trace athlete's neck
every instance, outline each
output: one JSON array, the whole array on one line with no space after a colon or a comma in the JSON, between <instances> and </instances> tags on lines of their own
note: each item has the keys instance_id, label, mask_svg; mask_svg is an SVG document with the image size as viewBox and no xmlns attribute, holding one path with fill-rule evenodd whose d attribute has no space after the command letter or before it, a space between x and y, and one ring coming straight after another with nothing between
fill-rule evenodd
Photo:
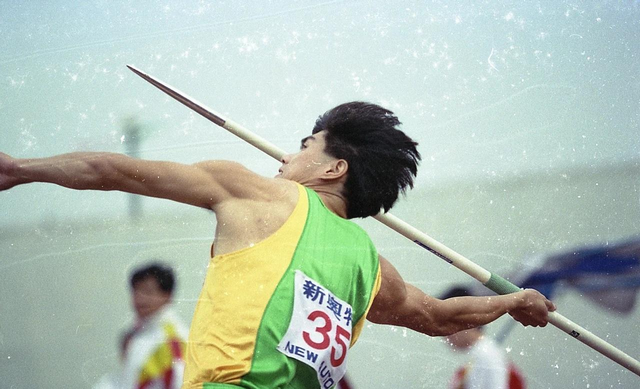
<instances>
[{"instance_id":1,"label":"athlete's neck","mask_svg":"<svg viewBox=\"0 0 640 389\"><path fill-rule=\"evenodd\" d=\"M316 190L321 199L326 207L332 212L338 216L347 219L347 206L346 199L341 194L332 192L324 192Z\"/></svg>"}]
</instances>

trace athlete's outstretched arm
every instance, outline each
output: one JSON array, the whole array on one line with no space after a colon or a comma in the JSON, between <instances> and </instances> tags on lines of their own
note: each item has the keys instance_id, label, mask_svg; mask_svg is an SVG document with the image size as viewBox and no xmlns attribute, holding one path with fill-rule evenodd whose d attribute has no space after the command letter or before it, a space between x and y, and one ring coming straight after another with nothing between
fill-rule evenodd
<instances>
[{"instance_id":1,"label":"athlete's outstretched arm","mask_svg":"<svg viewBox=\"0 0 640 389\"><path fill-rule=\"evenodd\" d=\"M94 190L109 191L114 190L167 199L200 207L211 209L217 204L230 197L245 197L254 185L245 185L253 180L260 182L259 176L249 171L237 163L225 161L210 161L187 165L171 162L140 160L120 154L79 152L38 159L16 159L0 152L0 190L5 190L17 185L38 182L51 183L77 190Z\"/></svg>"},{"instance_id":2,"label":"athlete's outstretched arm","mask_svg":"<svg viewBox=\"0 0 640 389\"><path fill-rule=\"evenodd\" d=\"M541 294L535 290L529 289L506 295L486 297L460 297L441 300L428 296L417 288L404 282L397 270L384 258L380 256L380 263L382 276L381 287L366 318L375 323L403 326L431 336L445 336L464 330L490 323L507 312L523 325L544 326L548 323L548 312L555 310L555 306Z\"/></svg>"}]
</instances>

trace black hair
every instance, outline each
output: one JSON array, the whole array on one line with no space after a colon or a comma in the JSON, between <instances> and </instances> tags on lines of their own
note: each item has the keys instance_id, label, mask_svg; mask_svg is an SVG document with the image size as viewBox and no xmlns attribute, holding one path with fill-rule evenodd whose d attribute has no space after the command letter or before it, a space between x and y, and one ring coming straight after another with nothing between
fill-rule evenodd
<instances>
[{"instance_id":1,"label":"black hair","mask_svg":"<svg viewBox=\"0 0 640 389\"><path fill-rule=\"evenodd\" d=\"M326 140L325 152L334 157L346 160L348 164L348 171L343 194L347 200L347 218L374 216L382 210L388 211L398 199L400 193L405 194L407 187L413 188L413 179L417 173L417 167L421 158L414 141L398 128L401 123L393 112L375 104L357 101L342 104L326 112L317 119L312 134L326 130L325 142Z\"/></svg>"},{"instance_id":2,"label":"black hair","mask_svg":"<svg viewBox=\"0 0 640 389\"><path fill-rule=\"evenodd\" d=\"M469 287L468 287L461 285L457 285L450 288L439 297L442 301L443 300L450 298L457 297L474 296L474 294Z\"/></svg>"},{"instance_id":3,"label":"black hair","mask_svg":"<svg viewBox=\"0 0 640 389\"><path fill-rule=\"evenodd\" d=\"M165 265L160 263L152 263L136 269L132 274L130 278L130 285L133 289L137 283L149 277L154 278L162 291L167 293L172 294L175 286L175 280L174 273L171 267Z\"/></svg>"}]
</instances>

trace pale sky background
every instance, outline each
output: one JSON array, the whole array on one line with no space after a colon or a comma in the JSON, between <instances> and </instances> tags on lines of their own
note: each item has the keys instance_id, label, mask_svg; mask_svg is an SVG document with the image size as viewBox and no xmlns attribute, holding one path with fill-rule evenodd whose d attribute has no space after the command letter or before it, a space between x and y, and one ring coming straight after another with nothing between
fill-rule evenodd
<instances>
[{"instance_id":1,"label":"pale sky background","mask_svg":"<svg viewBox=\"0 0 640 389\"><path fill-rule=\"evenodd\" d=\"M134 116L145 128L141 157L190 163L205 159L235 159L268 176L274 173L278 165L170 99L131 73L124 65L132 64L177 88L287 150L295 150L320 113L347 100L368 100L393 109L404 123L404 130L419 141L424 160L419 176L419 186L437 185L445 181L521 175L531 171L548 172L578 166L587 168L636 161L639 157L640 51L638 2L627 1L571 2L546 1L532 2L314 1L277 1L261 2L91 1L1 2L0 109L3 120L1 150L17 157L37 157L78 150L125 151L122 126L126 117ZM97 205L91 195L66 193L63 189L18 188L0 195L1 223L119 214L123 211L122 196L110 195L107 204Z\"/></svg>"},{"instance_id":2,"label":"pale sky background","mask_svg":"<svg viewBox=\"0 0 640 389\"><path fill-rule=\"evenodd\" d=\"M233 159L264 175L273 176L280 164L169 98L126 68L129 63L173 86L288 151L295 151L319 114L345 101L364 100L383 105L398 114L405 132L418 141L423 160L415 188L393 211L482 265L505 274L528 256L623 239L640 231L640 3L636 1L355 1L216 1L104 0L35 2L0 0L0 151L22 159L75 151L125 152L129 141L122 128L133 119L144 129L140 157L189 163L210 159ZM127 307L123 280L132 263L160 253L180 262L179 273L186 280L179 299L187 320L199 289L214 219L164 200L144 199L144 212L151 225L127 224L127 194L77 191L36 183L0 193L0 303L12 309L0 308L0 330L0 372L32 388L55 378L64 382L66 371L81 364L84 384L92 383L109 356L88 362L84 353L112 346ZM373 326L354 349L353 376L361 387L442 387L458 360L439 343L399 329ZM562 336L523 330L514 332L512 357L526 370L531 388L633 387L638 378ZM412 245L371 221L364 222L381 252L392 258L404 277L430 293L438 293L451 282L470 278ZM572 295L558 302L565 313L640 359L640 316L619 317ZM57 342L72 350L54 363L39 353L57 349ZM186 240L199 246L183 251ZM44 297L32 284L49 291Z\"/></svg>"}]
</instances>

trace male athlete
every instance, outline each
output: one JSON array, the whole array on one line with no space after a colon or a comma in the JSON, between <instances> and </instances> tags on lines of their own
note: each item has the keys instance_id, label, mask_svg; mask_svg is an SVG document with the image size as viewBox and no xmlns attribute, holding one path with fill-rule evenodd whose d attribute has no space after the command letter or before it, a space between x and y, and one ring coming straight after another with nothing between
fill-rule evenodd
<instances>
[{"instance_id":1,"label":"male athlete","mask_svg":"<svg viewBox=\"0 0 640 389\"><path fill-rule=\"evenodd\" d=\"M502 296L453 298L445 301L433 298L405 282L393 266L378 254L366 233L347 219L371 216L390 209L402 191L412 186L420 157L415 142L398 129L400 122L392 112L374 104L354 102L340 105L319 117L310 136L302 140L300 152L282 157L282 165L276 178L264 178L231 161L207 161L191 165L134 159L124 155L104 153L74 153L39 159L15 159L0 153L0 191L31 182L48 182L74 189L114 190L167 199L212 210L217 220L214 242L215 248L191 325L187 353L184 388L332 388L344 374L348 350L355 342L366 318L375 323L403 326L431 336L442 336L486 324L507 313L524 325L546 326L548 311L556 310L553 304L533 289Z\"/></svg>"}]
</instances>

